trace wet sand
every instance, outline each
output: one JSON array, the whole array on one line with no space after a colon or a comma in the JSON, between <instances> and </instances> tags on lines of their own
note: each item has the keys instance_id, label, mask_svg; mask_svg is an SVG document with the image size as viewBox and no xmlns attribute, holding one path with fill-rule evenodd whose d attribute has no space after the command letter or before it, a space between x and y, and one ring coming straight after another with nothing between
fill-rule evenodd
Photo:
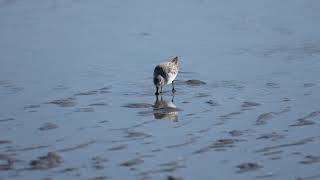
<instances>
[{"instance_id":1,"label":"wet sand","mask_svg":"<svg viewBox=\"0 0 320 180\"><path fill-rule=\"evenodd\" d=\"M320 88L319 71L320 46L319 1L271 1L265 2L247 1L243 2L233 1L141 1L137 2L121 1L46 1L42 2L1 0L0 8L0 179L190 179L319 179L320 145ZM181 59L181 70L175 84L176 94L172 97L171 86L165 87L163 95L158 97L154 96L155 89L152 83L152 74L154 66L168 57L176 55Z\"/></svg>"}]
</instances>

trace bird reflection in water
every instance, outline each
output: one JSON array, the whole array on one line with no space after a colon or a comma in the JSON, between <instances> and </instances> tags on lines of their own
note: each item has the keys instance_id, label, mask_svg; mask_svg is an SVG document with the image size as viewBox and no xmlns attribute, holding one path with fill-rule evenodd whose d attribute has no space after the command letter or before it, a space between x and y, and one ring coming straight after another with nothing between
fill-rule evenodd
<instances>
[{"instance_id":1,"label":"bird reflection in water","mask_svg":"<svg viewBox=\"0 0 320 180\"><path fill-rule=\"evenodd\" d=\"M173 95L171 101L164 100L161 94L160 100L158 95L157 94L155 102L153 106L153 112L155 119L167 119L175 121L178 121L178 111L180 111L176 106L174 103L174 97Z\"/></svg>"}]
</instances>

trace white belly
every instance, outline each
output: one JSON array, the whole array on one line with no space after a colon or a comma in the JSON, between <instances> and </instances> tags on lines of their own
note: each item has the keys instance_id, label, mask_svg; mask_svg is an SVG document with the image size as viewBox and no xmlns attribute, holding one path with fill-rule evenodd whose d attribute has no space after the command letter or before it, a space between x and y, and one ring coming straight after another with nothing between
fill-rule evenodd
<instances>
[{"instance_id":1,"label":"white belly","mask_svg":"<svg viewBox=\"0 0 320 180\"><path fill-rule=\"evenodd\" d=\"M168 79L167 84L171 84L173 82L177 75L177 72L176 74L168 73L169 77L168 75Z\"/></svg>"}]
</instances>

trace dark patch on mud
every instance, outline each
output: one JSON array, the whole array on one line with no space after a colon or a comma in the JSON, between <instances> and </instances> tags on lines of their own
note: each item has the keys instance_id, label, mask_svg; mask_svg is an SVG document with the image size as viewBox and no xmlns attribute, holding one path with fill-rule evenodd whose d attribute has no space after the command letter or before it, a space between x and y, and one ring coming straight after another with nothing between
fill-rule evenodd
<instances>
[{"instance_id":1,"label":"dark patch on mud","mask_svg":"<svg viewBox=\"0 0 320 180\"><path fill-rule=\"evenodd\" d=\"M207 97L212 96L210 94L206 93L199 93L195 95L195 97L202 98L203 97Z\"/></svg>"},{"instance_id":2,"label":"dark patch on mud","mask_svg":"<svg viewBox=\"0 0 320 180\"><path fill-rule=\"evenodd\" d=\"M120 166L123 166L128 167L138 165L144 163L144 160L141 158L133 158L135 159L131 159L124 162L120 163Z\"/></svg>"},{"instance_id":3,"label":"dark patch on mud","mask_svg":"<svg viewBox=\"0 0 320 180\"><path fill-rule=\"evenodd\" d=\"M260 179L262 179L273 178L277 176L276 174L275 174L272 173L263 175L255 176L255 178Z\"/></svg>"},{"instance_id":4,"label":"dark patch on mud","mask_svg":"<svg viewBox=\"0 0 320 180\"><path fill-rule=\"evenodd\" d=\"M305 88L309 88L317 85L315 84L317 83L304 83L303 86Z\"/></svg>"},{"instance_id":5,"label":"dark patch on mud","mask_svg":"<svg viewBox=\"0 0 320 180\"><path fill-rule=\"evenodd\" d=\"M92 158L93 163L92 167L93 165L93 168L99 170L104 169L104 164L109 161L107 158L99 157L101 156L97 156Z\"/></svg>"},{"instance_id":6,"label":"dark patch on mud","mask_svg":"<svg viewBox=\"0 0 320 180\"><path fill-rule=\"evenodd\" d=\"M216 142L215 142L209 147L214 148L221 148L230 147L234 147L234 143L240 141L237 139L218 139L220 140L216 140Z\"/></svg>"},{"instance_id":7,"label":"dark patch on mud","mask_svg":"<svg viewBox=\"0 0 320 180\"><path fill-rule=\"evenodd\" d=\"M30 165L29 171L30 170L35 170L48 169L53 168L58 166L63 162L62 158L58 153L54 152L49 152L47 155L39 157L37 160L32 160L29 165Z\"/></svg>"},{"instance_id":8,"label":"dark patch on mud","mask_svg":"<svg viewBox=\"0 0 320 180\"><path fill-rule=\"evenodd\" d=\"M257 117L256 124L257 125L262 125L267 123L267 121L271 120L273 117L273 113L271 112L266 113L261 114Z\"/></svg>"},{"instance_id":9,"label":"dark patch on mud","mask_svg":"<svg viewBox=\"0 0 320 180\"><path fill-rule=\"evenodd\" d=\"M110 93L111 91L110 92L110 87L105 87L95 90L91 90L87 91L74 94L76 96L85 96L92 95L101 94Z\"/></svg>"},{"instance_id":10,"label":"dark patch on mud","mask_svg":"<svg viewBox=\"0 0 320 180\"><path fill-rule=\"evenodd\" d=\"M16 120L13 118L3 118L5 119L0 119L0 122L4 122Z\"/></svg>"},{"instance_id":11,"label":"dark patch on mud","mask_svg":"<svg viewBox=\"0 0 320 180\"><path fill-rule=\"evenodd\" d=\"M20 92L24 90L24 88L16 85L13 82L9 81L0 81L0 87L1 92L0 94L6 94L4 95L11 94L15 94Z\"/></svg>"},{"instance_id":12,"label":"dark patch on mud","mask_svg":"<svg viewBox=\"0 0 320 180\"><path fill-rule=\"evenodd\" d=\"M90 91L82 92L74 94L76 96L80 96L93 95L98 94L98 91L96 90L92 90Z\"/></svg>"},{"instance_id":13,"label":"dark patch on mud","mask_svg":"<svg viewBox=\"0 0 320 180\"><path fill-rule=\"evenodd\" d=\"M13 169L13 162L12 162L9 160L8 160L2 164L1 162L0 167L0 171L7 171Z\"/></svg>"},{"instance_id":14,"label":"dark patch on mud","mask_svg":"<svg viewBox=\"0 0 320 180\"><path fill-rule=\"evenodd\" d=\"M93 126L87 126L77 128L80 130L92 129L104 127L103 126L95 125Z\"/></svg>"},{"instance_id":15,"label":"dark patch on mud","mask_svg":"<svg viewBox=\"0 0 320 180\"><path fill-rule=\"evenodd\" d=\"M128 146L125 144L121 144L123 145L119 145L108 149L108 151L116 151L120 150L127 149Z\"/></svg>"},{"instance_id":16,"label":"dark patch on mud","mask_svg":"<svg viewBox=\"0 0 320 180\"><path fill-rule=\"evenodd\" d=\"M280 156L276 156L268 158L270 160L278 160L283 158Z\"/></svg>"},{"instance_id":17,"label":"dark patch on mud","mask_svg":"<svg viewBox=\"0 0 320 180\"><path fill-rule=\"evenodd\" d=\"M152 121L145 121L135 125L131 126L131 128L134 128L141 127L148 124L155 122L155 120L150 120ZM130 131L130 128L126 128L127 130L125 131Z\"/></svg>"},{"instance_id":18,"label":"dark patch on mud","mask_svg":"<svg viewBox=\"0 0 320 180\"><path fill-rule=\"evenodd\" d=\"M308 119L298 119L296 123L289 125L292 127L303 126L316 124L316 123Z\"/></svg>"},{"instance_id":19,"label":"dark patch on mud","mask_svg":"<svg viewBox=\"0 0 320 180\"><path fill-rule=\"evenodd\" d=\"M152 106L152 104L144 103L131 103L127 104L121 107L132 108L151 108Z\"/></svg>"},{"instance_id":20,"label":"dark patch on mud","mask_svg":"<svg viewBox=\"0 0 320 180\"><path fill-rule=\"evenodd\" d=\"M167 175L167 180L184 180L182 179L184 178L180 177L169 175L168 177Z\"/></svg>"},{"instance_id":21,"label":"dark patch on mud","mask_svg":"<svg viewBox=\"0 0 320 180\"><path fill-rule=\"evenodd\" d=\"M150 179L147 177L151 174L159 173L170 172L170 173L176 171L178 169L187 167L184 164L184 159L180 159L182 160L176 160L164 163L159 165L160 168L158 169L156 169L140 173L138 174L141 176L143 176L142 180L143 179L145 178Z\"/></svg>"},{"instance_id":22,"label":"dark patch on mud","mask_svg":"<svg viewBox=\"0 0 320 180\"><path fill-rule=\"evenodd\" d=\"M215 106L219 106L220 105L217 101L211 100L209 100L205 102L207 104L213 107Z\"/></svg>"},{"instance_id":23,"label":"dark patch on mud","mask_svg":"<svg viewBox=\"0 0 320 180\"><path fill-rule=\"evenodd\" d=\"M98 89L100 94L110 93L111 91L110 92L111 87L104 87L99 89Z\"/></svg>"},{"instance_id":24,"label":"dark patch on mud","mask_svg":"<svg viewBox=\"0 0 320 180\"><path fill-rule=\"evenodd\" d=\"M73 107L77 104L73 101L75 101L75 98L71 97L69 98L55 100L47 103L45 104L54 104L60 107Z\"/></svg>"},{"instance_id":25,"label":"dark patch on mud","mask_svg":"<svg viewBox=\"0 0 320 180\"><path fill-rule=\"evenodd\" d=\"M107 120L101 120L103 121L99 121L99 123L106 123L110 121Z\"/></svg>"},{"instance_id":26,"label":"dark patch on mud","mask_svg":"<svg viewBox=\"0 0 320 180\"><path fill-rule=\"evenodd\" d=\"M220 139L218 140L206 147L200 149L193 152L193 154L199 154L207 152L213 149L216 151L224 151L227 149L225 148L230 148L234 147L235 142L241 141L237 139Z\"/></svg>"},{"instance_id":27,"label":"dark patch on mud","mask_svg":"<svg viewBox=\"0 0 320 180\"><path fill-rule=\"evenodd\" d=\"M79 149L85 148L92 144L96 142L97 141L90 141L88 142L82 143L78 145L72 147L60 149L61 150L57 150L57 152L64 152L73 151Z\"/></svg>"},{"instance_id":28,"label":"dark patch on mud","mask_svg":"<svg viewBox=\"0 0 320 180\"><path fill-rule=\"evenodd\" d=\"M199 134L204 133L205 133L211 130L211 128L203 128L205 129L198 130L197 133L201 133ZM191 136L193 135L193 133L189 133L186 135Z\"/></svg>"},{"instance_id":29,"label":"dark patch on mud","mask_svg":"<svg viewBox=\"0 0 320 180\"><path fill-rule=\"evenodd\" d=\"M293 127L302 126L311 125L315 124L315 122L309 119L312 119L318 116L320 116L320 111L314 111L312 112L307 115L303 117L298 119L296 123L289 125Z\"/></svg>"},{"instance_id":30,"label":"dark patch on mud","mask_svg":"<svg viewBox=\"0 0 320 180\"><path fill-rule=\"evenodd\" d=\"M159 148L157 149L153 149L149 151L151 152L159 152L163 150Z\"/></svg>"},{"instance_id":31,"label":"dark patch on mud","mask_svg":"<svg viewBox=\"0 0 320 180\"><path fill-rule=\"evenodd\" d=\"M265 84L267 87L274 88L280 88L280 84L275 82L269 82Z\"/></svg>"},{"instance_id":32,"label":"dark patch on mud","mask_svg":"<svg viewBox=\"0 0 320 180\"><path fill-rule=\"evenodd\" d=\"M42 106L38 105L29 105L27 106L26 106L22 109L27 110L33 110L37 108L40 108Z\"/></svg>"},{"instance_id":33,"label":"dark patch on mud","mask_svg":"<svg viewBox=\"0 0 320 180\"><path fill-rule=\"evenodd\" d=\"M92 177L87 180L102 180L109 179L109 177L107 176L95 176L97 177Z\"/></svg>"},{"instance_id":34,"label":"dark patch on mud","mask_svg":"<svg viewBox=\"0 0 320 180\"><path fill-rule=\"evenodd\" d=\"M250 101L246 101L244 102L243 102L241 106L243 110L251 109L252 108L258 106L262 105L261 104L256 102Z\"/></svg>"},{"instance_id":35,"label":"dark patch on mud","mask_svg":"<svg viewBox=\"0 0 320 180\"><path fill-rule=\"evenodd\" d=\"M166 146L166 148L174 148L186 146L195 142L196 142L197 139L199 139L199 137L192 137L191 139L183 143L171 145Z\"/></svg>"},{"instance_id":36,"label":"dark patch on mud","mask_svg":"<svg viewBox=\"0 0 320 180\"><path fill-rule=\"evenodd\" d=\"M198 86L208 84L205 82L200 80L193 79L185 81L186 84L192 86Z\"/></svg>"},{"instance_id":37,"label":"dark patch on mud","mask_svg":"<svg viewBox=\"0 0 320 180\"><path fill-rule=\"evenodd\" d=\"M279 134L275 132L273 132L271 133L263 134L256 138L259 139L272 139L270 140L274 141L285 138L287 136Z\"/></svg>"},{"instance_id":38,"label":"dark patch on mud","mask_svg":"<svg viewBox=\"0 0 320 180\"><path fill-rule=\"evenodd\" d=\"M319 163L320 161L320 156L318 156L308 155L303 158L305 159L299 162L299 163L304 164L310 164Z\"/></svg>"},{"instance_id":39,"label":"dark patch on mud","mask_svg":"<svg viewBox=\"0 0 320 180\"><path fill-rule=\"evenodd\" d=\"M83 108L77 108L76 107L75 112L94 112L94 108L89 107L91 108L89 108L85 107Z\"/></svg>"},{"instance_id":40,"label":"dark patch on mud","mask_svg":"<svg viewBox=\"0 0 320 180\"><path fill-rule=\"evenodd\" d=\"M291 101L291 99L286 97L282 99L283 102L287 102Z\"/></svg>"},{"instance_id":41,"label":"dark patch on mud","mask_svg":"<svg viewBox=\"0 0 320 180\"><path fill-rule=\"evenodd\" d=\"M299 177L295 180L305 180L318 179L320 178L320 174L314 174L316 175L312 175L303 177Z\"/></svg>"},{"instance_id":42,"label":"dark patch on mud","mask_svg":"<svg viewBox=\"0 0 320 180\"><path fill-rule=\"evenodd\" d=\"M311 96L312 94L312 92L310 91L303 94L306 96Z\"/></svg>"},{"instance_id":43,"label":"dark patch on mud","mask_svg":"<svg viewBox=\"0 0 320 180\"><path fill-rule=\"evenodd\" d=\"M254 151L258 153L263 153L273 151L280 148L284 148L294 146L304 145L309 142L312 142L314 138L313 137L309 138L306 138L295 142L283 144L267 147Z\"/></svg>"},{"instance_id":44,"label":"dark patch on mud","mask_svg":"<svg viewBox=\"0 0 320 180\"><path fill-rule=\"evenodd\" d=\"M107 106L110 104L103 102L97 102L99 103L94 103L87 105L90 106Z\"/></svg>"},{"instance_id":45,"label":"dark patch on mud","mask_svg":"<svg viewBox=\"0 0 320 180\"><path fill-rule=\"evenodd\" d=\"M143 37L148 36L151 34L147 32L138 32L136 33L130 33L129 36L142 36Z\"/></svg>"},{"instance_id":46,"label":"dark patch on mud","mask_svg":"<svg viewBox=\"0 0 320 180\"><path fill-rule=\"evenodd\" d=\"M181 159L177 160L171 161L168 162L159 164L159 166L164 167L175 167L179 165L181 165L181 164L183 161L183 159L179 160Z\"/></svg>"},{"instance_id":47,"label":"dark patch on mud","mask_svg":"<svg viewBox=\"0 0 320 180\"><path fill-rule=\"evenodd\" d=\"M320 111L314 111L312 112L306 116L301 119L309 119L310 117L310 119L315 117L320 116Z\"/></svg>"},{"instance_id":48,"label":"dark patch on mud","mask_svg":"<svg viewBox=\"0 0 320 180\"><path fill-rule=\"evenodd\" d=\"M0 140L0 144L8 144L13 142L9 140Z\"/></svg>"},{"instance_id":49,"label":"dark patch on mud","mask_svg":"<svg viewBox=\"0 0 320 180\"><path fill-rule=\"evenodd\" d=\"M40 126L39 130L44 131L58 128L59 126L53 123L46 123L41 127Z\"/></svg>"},{"instance_id":50,"label":"dark patch on mud","mask_svg":"<svg viewBox=\"0 0 320 180\"><path fill-rule=\"evenodd\" d=\"M7 171L13 169L13 165L15 161L16 160L12 159L9 155L4 154L0 154L0 171Z\"/></svg>"},{"instance_id":51,"label":"dark patch on mud","mask_svg":"<svg viewBox=\"0 0 320 180\"><path fill-rule=\"evenodd\" d=\"M281 150L277 150L279 151L272 151L263 153L264 156L269 156L281 154L284 152Z\"/></svg>"},{"instance_id":52,"label":"dark patch on mud","mask_svg":"<svg viewBox=\"0 0 320 180\"><path fill-rule=\"evenodd\" d=\"M256 125L262 125L267 124L268 121L274 118L274 115L278 115L289 112L291 109L291 108L289 105L287 108L286 106L283 110L276 112L271 112L263 113L258 116L256 121Z\"/></svg>"},{"instance_id":53,"label":"dark patch on mud","mask_svg":"<svg viewBox=\"0 0 320 180\"><path fill-rule=\"evenodd\" d=\"M241 136L246 133L248 134L249 133L255 133L255 131L253 130L248 129L246 130L233 130L228 132L231 136L236 137Z\"/></svg>"},{"instance_id":54,"label":"dark patch on mud","mask_svg":"<svg viewBox=\"0 0 320 180\"><path fill-rule=\"evenodd\" d=\"M72 88L64 85L58 85L52 89L57 90L66 90Z\"/></svg>"},{"instance_id":55,"label":"dark patch on mud","mask_svg":"<svg viewBox=\"0 0 320 180\"><path fill-rule=\"evenodd\" d=\"M51 147L48 145L31 145L33 146L23 148L13 147L9 147L11 148L7 149L7 152L13 152L28 151L40 149Z\"/></svg>"},{"instance_id":56,"label":"dark patch on mud","mask_svg":"<svg viewBox=\"0 0 320 180\"><path fill-rule=\"evenodd\" d=\"M57 173L65 173L77 171L80 169L76 167L68 167L61 170L58 170Z\"/></svg>"},{"instance_id":57,"label":"dark patch on mud","mask_svg":"<svg viewBox=\"0 0 320 180\"><path fill-rule=\"evenodd\" d=\"M153 136L142 132L130 131L126 131L127 135L124 137L129 138L144 138L151 137Z\"/></svg>"},{"instance_id":58,"label":"dark patch on mud","mask_svg":"<svg viewBox=\"0 0 320 180\"><path fill-rule=\"evenodd\" d=\"M226 114L220 116L220 119L225 120L232 119L234 115L235 116L238 115L244 113L240 111L238 112L234 112Z\"/></svg>"},{"instance_id":59,"label":"dark patch on mud","mask_svg":"<svg viewBox=\"0 0 320 180\"><path fill-rule=\"evenodd\" d=\"M237 130L233 130L229 132L230 135L235 137L236 136L240 136L244 133L241 131Z\"/></svg>"},{"instance_id":60,"label":"dark patch on mud","mask_svg":"<svg viewBox=\"0 0 320 180\"><path fill-rule=\"evenodd\" d=\"M246 172L255 171L262 168L263 166L260 165L256 163L249 162L247 163L243 163L239 165L236 166L239 168L239 172L238 170L237 173L242 173Z\"/></svg>"}]
</instances>

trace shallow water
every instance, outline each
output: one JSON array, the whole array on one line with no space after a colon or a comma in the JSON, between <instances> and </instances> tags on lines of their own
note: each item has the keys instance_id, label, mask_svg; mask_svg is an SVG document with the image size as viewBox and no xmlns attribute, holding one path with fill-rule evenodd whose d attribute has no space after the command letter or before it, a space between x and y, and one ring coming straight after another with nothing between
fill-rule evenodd
<instances>
[{"instance_id":1,"label":"shallow water","mask_svg":"<svg viewBox=\"0 0 320 180\"><path fill-rule=\"evenodd\" d=\"M320 89L319 71L320 43L319 2L315 0L301 1L234 1L141 1L137 2L123 1L18 1L0 0L0 179L171 179L320 179L319 167L320 157L319 151ZM155 65L176 54L181 58L181 69L176 82L177 92L173 98L169 86L165 88L163 96L157 98L153 95L155 90L152 84L152 72Z\"/></svg>"}]
</instances>

